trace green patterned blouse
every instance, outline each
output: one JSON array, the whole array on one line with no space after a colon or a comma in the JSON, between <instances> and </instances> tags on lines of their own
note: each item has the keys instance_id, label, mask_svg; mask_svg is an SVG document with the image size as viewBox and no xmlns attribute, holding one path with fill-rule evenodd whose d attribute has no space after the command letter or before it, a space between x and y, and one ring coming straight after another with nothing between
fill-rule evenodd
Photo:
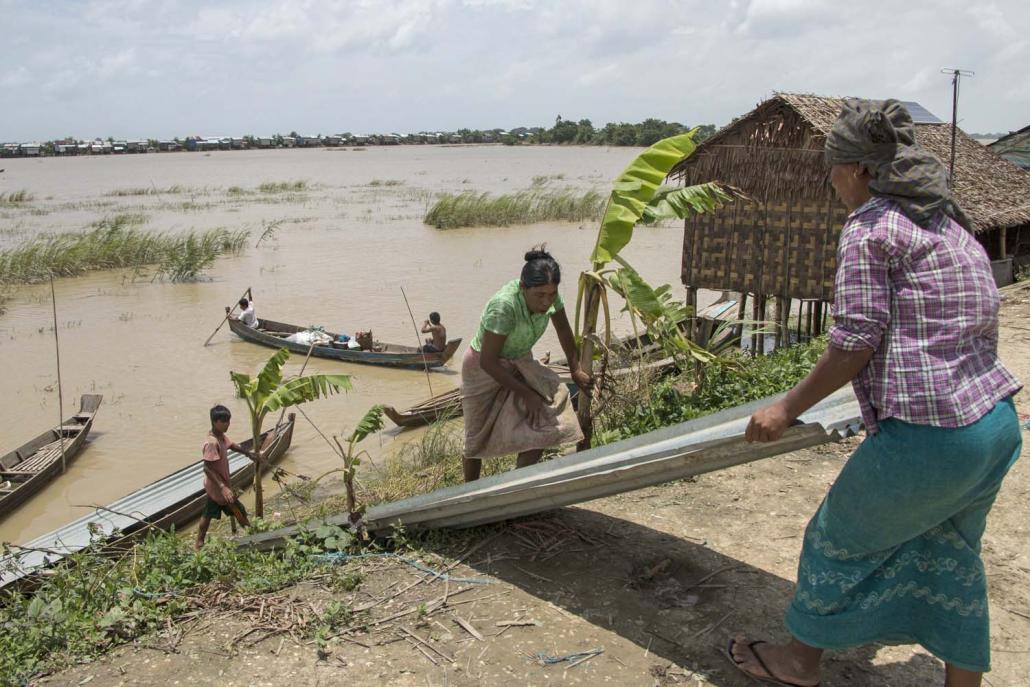
<instances>
[{"instance_id":1,"label":"green patterned blouse","mask_svg":"<svg viewBox=\"0 0 1030 687\"><path fill-rule=\"evenodd\" d=\"M517 278L504 286L491 298L484 309L478 330L471 343L471 347L477 351L481 351L484 332L489 331L507 337L501 351L500 357L506 359L514 359L529 353L534 345L542 336L546 329L550 316L565 308L560 293L546 313L536 314L529 311Z\"/></svg>"}]
</instances>

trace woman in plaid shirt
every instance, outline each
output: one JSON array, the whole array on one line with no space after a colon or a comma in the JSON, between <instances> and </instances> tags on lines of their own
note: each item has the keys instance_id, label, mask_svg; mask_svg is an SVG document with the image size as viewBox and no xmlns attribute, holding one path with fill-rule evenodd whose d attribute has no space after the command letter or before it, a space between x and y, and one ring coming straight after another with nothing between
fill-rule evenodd
<instances>
[{"instance_id":1,"label":"woman in plaid shirt","mask_svg":"<svg viewBox=\"0 0 1030 687\"><path fill-rule=\"evenodd\" d=\"M869 643L920 644L946 663L945 687L978 686L990 665L988 606L980 541L1001 482L1021 451L1021 437L1012 397L1022 387L997 359L998 296L987 255L969 231L969 221L950 195L944 166L916 143L910 115L899 102L889 101L848 101L825 142L831 184L851 213L841 233L830 344L810 375L780 401L755 413L746 432L748 441L774 441L804 411L850 380L860 403L868 435L848 461L806 529L795 596L785 620L793 639L785 644L771 644L737 635L728 647L731 659L750 676L786 685L817 685L822 651Z\"/></svg>"}]
</instances>

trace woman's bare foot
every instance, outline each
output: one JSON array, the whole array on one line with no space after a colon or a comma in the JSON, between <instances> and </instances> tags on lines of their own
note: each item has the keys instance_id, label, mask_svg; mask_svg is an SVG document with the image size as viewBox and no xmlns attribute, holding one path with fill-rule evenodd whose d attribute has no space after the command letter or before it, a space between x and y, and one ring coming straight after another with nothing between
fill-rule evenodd
<instances>
[{"instance_id":1,"label":"woman's bare foot","mask_svg":"<svg viewBox=\"0 0 1030 687\"><path fill-rule=\"evenodd\" d=\"M822 650L802 644L796 640L784 645L773 644L762 641L750 641L743 635L737 635L730 643L728 650L729 656L742 671L757 679L798 687L814 687L819 684L819 666Z\"/></svg>"}]
</instances>

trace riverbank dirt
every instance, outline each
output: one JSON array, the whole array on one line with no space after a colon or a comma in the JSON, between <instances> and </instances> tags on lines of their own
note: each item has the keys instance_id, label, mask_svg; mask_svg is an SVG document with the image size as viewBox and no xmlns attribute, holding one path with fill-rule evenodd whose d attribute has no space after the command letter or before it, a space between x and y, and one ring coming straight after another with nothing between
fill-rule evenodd
<instances>
[{"instance_id":1,"label":"riverbank dirt","mask_svg":"<svg viewBox=\"0 0 1030 687\"><path fill-rule=\"evenodd\" d=\"M437 537L423 543L422 564L457 578L435 577L392 557L350 562L363 578L356 591L334 591L326 579L314 580L263 598L224 598L169 632L118 649L99 660L38 681L46 685L261 685L298 687L336 684L417 686L606 684L633 686L704 685L740 687L754 683L736 671L722 654L728 638L737 630L768 638L783 638L782 613L790 598L803 527L857 442L857 438L707 475L694 480L651 488L496 527ZM994 668L984 683L996 687L1030 686L1030 468L1025 458L1012 469L994 508L984 540L984 556L989 574ZM943 665L919 647L867 647L827 655L823 685L888 687L943 684ZM1021 380L1030 380L1030 287L1006 293L1003 308L1000 347L1002 358ZM289 632L307 614L322 613L333 600L369 610L353 622L366 628L319 644L295 641ZM1030 392L1016 397L1022 424L1030 418Z\"/></svg>"}]
</instances>

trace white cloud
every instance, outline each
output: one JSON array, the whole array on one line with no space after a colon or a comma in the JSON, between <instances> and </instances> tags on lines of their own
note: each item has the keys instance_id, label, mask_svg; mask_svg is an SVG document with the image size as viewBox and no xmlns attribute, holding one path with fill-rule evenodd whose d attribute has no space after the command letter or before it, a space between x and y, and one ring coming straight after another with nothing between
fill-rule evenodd
<instances>
[{"instance_id":1,"label":"white cloud","mask_svg":"<svg viewBox=\"0 0 1030 687\"><path fill-rule=\"evenodd\" d=\"M886 0L846 3L823 0L732 0L726 4L695 0L380 0L89 0L59 4L0 1L6 24L20 29L0 42L0 84L7 107L0 109L0 138L45 138L68 133L169 136L202 131L406 130L550 124L556 114L601 123L658 116L688 123L725 123L777 89L917 100L942 117L950 108L950 89L940 67L955 66L977 71L964 85L961 107L966 127L974 131L1016 128L1030 121L1030 82L1024 77L1030 46L1018 29L1030 25L1030 2L999 0L973 6L956 0L900 4Z\"/></svg>"}]
</instances>

